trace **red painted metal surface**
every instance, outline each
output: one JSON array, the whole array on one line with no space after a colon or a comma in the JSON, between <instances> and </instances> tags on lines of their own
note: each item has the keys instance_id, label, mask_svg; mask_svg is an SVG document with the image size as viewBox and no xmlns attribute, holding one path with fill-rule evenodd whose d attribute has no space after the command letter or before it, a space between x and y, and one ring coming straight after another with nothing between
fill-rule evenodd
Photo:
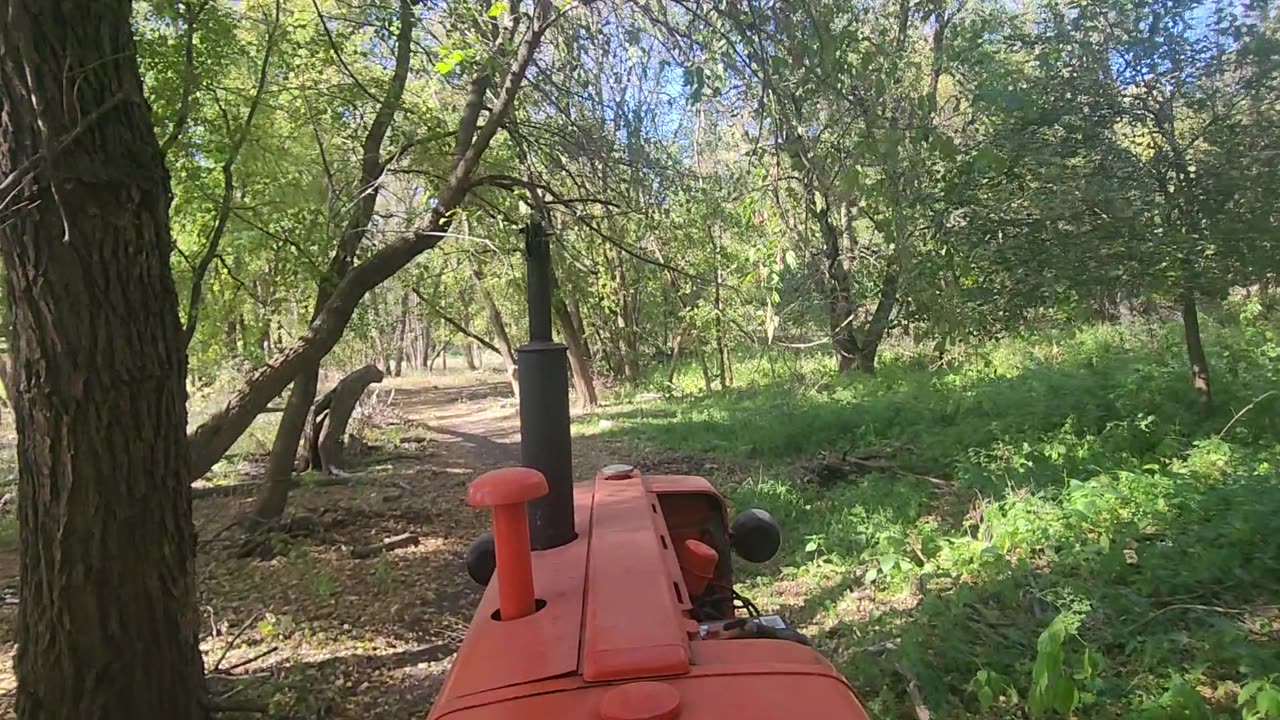
<instances>
[{"instance_id":1,"label":"red painted metal surface","mask_svg":"<svg viewBox=\"0 0 1280 720\"><path fill-rule=\"evenodd\" d=\"M708 583L732 583L729 561L714 549L727 540L725 509L718 493L702 477L627 475L615 480L602 478L575 487L577 539L564 546L531 554L535 594L546 606L519 620L500 622L493 619L500 593L500 577L489 584L466 639L429 715L430 720L715 720L868 720L851 688L823 657L802 644L770 639L701 639L691 615L687 570L679 560L678 542L698 541L716 554L715 577ZM698 549L699 567L705 572L710 554Z\"/></svg>"}]
</instances>

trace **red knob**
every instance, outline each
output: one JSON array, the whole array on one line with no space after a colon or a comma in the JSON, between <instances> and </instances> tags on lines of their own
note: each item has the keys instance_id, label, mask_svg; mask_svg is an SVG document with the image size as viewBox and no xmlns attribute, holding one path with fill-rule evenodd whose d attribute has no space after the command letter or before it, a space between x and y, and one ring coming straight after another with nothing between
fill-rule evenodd
<instances>
[{"instance_id":1,"label":"red knob","mask_svg":"<svg viewBox=\"0 0 1280 720\"><path fill-rule=\"evenodd\" d=\"M498 584L500 619L506 621L519 619L534 613L536 608L532 572L531 549L526 503L548 493L548 486L544 476L539 471L523 467L509 467L488 472L475 479L468 487L467 503L474 507L489 507L492 511L495 546L496 571Z\"/></svg>"}]
</instances>

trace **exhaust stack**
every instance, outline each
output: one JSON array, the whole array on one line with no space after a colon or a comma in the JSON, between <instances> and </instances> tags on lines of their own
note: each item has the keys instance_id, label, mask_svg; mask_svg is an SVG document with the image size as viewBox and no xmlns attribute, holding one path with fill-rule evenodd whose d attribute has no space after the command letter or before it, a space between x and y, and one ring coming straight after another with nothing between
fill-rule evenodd
<instances>
[{"instance_id":1,"label":"exhaust stack","mask_svg":"<svg viewBox=\"0 0 1280 720\"><path fill-rule=\"evenodd\" d=\"M548 493L528 504L529 526L532 550L542 550L558 547L576 539L574 509L568 385L567 346L552 340L551 302L552 278L550 247L546 230L540 218L534 218L526 229L526 286L529 321L529 342L516 350L520 393L521 464L539 471L546 479Z\"/></svg>"}]
</instances>

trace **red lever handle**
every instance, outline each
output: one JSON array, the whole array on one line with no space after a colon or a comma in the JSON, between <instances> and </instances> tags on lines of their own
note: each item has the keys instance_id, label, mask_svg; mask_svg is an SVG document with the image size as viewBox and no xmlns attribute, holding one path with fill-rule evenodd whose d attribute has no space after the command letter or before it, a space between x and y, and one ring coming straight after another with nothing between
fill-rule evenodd
<instances>
[{"instance_id":1,"label":"red lever handle","mask_svg":"<svg viewBox=\"0 0 1280 720\"><path fill-rule=\"evenodd\" d=\"M492 509L500 619L506 621L519 619L535 613L536 607L532 571L531 547L526 503L548 493L546 478L539 471L523 467L509 467L488 472L475 479L468 487L467 503L473 507L488 507Z\"/></svg>"}]
</instances>

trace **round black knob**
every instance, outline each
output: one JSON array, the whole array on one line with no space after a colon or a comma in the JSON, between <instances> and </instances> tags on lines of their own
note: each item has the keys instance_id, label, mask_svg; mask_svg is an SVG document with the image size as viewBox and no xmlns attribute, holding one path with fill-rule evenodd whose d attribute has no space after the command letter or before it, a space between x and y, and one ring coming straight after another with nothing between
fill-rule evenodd
<instances>
[{"instance_id":1,"label":"round black knob","mask_svg":"<svg viewBox=\"0 0 1280 720\"><path fill-rule=\"evenodd\" d=\"M748 509L737 515L731 523L731 546L738 555L749 562L762 563L774 557L780 548L781 538L780 528L776 520L766 511L759 509Z\"/></svg>"},{"instance_id":2,"label":"round black knob","mask_svg":"<svg viewBox=\"0 0 1280 720\"><path fill-rule=\"evenodd\" d=\"M468 574L475 582L483 586L487 586L496 569L496 558L494 537L492 533L485 533L472 542L465 555L465 563Z\"/></svg>"}]
</instances>

